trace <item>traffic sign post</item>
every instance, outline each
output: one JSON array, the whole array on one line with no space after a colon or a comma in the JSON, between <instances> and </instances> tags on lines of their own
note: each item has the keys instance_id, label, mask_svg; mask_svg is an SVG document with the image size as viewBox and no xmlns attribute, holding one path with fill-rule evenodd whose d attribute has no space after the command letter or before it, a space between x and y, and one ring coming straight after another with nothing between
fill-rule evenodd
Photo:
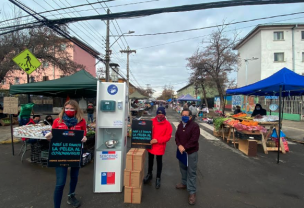
<instances>
[{"instance_id":1,"label":"traffic sign post","mask_svg":"<svg viewBox=\"0 0 304 208\"><path fill-rule=\"evenodd\" d=\"M41 64L41 62L27 49L26 49L13 58L13 61L23 70L29 75L38 68Z\"/></svg>"},{"instance_id":2,"label":"traffic sign post","mask_svg":"<svg viewBox=\"0 0 304 208\"><path fill-rule=\"evenodd\" d=\"M27 49L24 50L12 59L19 67L27 73L27 83L29 83L29 75L38 68L41 64L41 62ZM28 102L30 102L30 95L28 95Z\"/></svg>"}]
</instances>

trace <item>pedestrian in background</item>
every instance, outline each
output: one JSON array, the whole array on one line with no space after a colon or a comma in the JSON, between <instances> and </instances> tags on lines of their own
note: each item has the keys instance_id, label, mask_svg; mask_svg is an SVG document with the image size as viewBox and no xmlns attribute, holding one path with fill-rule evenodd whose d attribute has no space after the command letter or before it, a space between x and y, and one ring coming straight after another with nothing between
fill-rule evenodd
<instances>
[{"instance_id":1,"label":"pedestrian in background","mask_svg":"<svg viewBox=\"0 0 304 208\"><path fill-rule=\"evenodd\" d=\"M197 115L198 112L197 109L195 102L192 102L192 103L189 108L190 112L191 110L192 116L192 121L195 121L195 119Z\"/></svg>"},{"instance_id":2,"label":"pedestrian in background","mask_svg":"<svg viewBox=\"0 0 304 208\"><path fill-rule=\"evenodd\" d=\"M89 102L87 108L88 119L88 123L91 122L93 122L94 118L93 120L94 108L94 106L92 102Z\"/></svg>"},{"instance_id":3,"label":"pedestrian in background","mask_svg":"<svg viewBox=\"0 0 304 208\"><path fill-rule=\"evenodd\" d=\"M84 130L84 136L81 142L87 142L86 133L86 122L84 118L83 119L83 114L78 104L75 100L68 100L64 105L64 107L60 114L58 118L53 121L52 129L61 129L80 130ZM68 167L56 167L56 185L54 193L54 208L60 208L61 204L62 197L68 171ZM67 203L74 207L78 207L81 205L80 201L75 198L75 192L78 180L79 171L80 167L71 167L70 174L70 186ZM50 133L45 136L49 141L52 137L52 134Z\"/></svg>"},{"instance_id":4,"label":"pedestrian in background","mask_svg":"<svg viewBox=\"0 0 304 208\"><path fill-rule=\"evenodd\" d=\"M176 143L178 150L182 154L187 153L188 161L188 167L179 160L179 164L181 175L181 183L176 185L176 189L187 189L189 194L188 199L188 203L193 206L196 202L196 176L198 157L199 144L198 142L200 135L200 129L197 123L192 120L192 112L188 109L184 109L181 114L182 116L182 120L178 126L176 131L175 138Z\"/></svg>"},{"instance_id":5,"label":"pedestrian in background","mask_svg":"<svg viewBox=\"0 0 304 208\"><path fill-rule=\"evenodd\" d=\"M149 158L148 161L148 172L146 176L143 181L145 185L146 184L153 179L152 174L153 169L154 157L156 154L157 168L157 172L156 181L155 185L156 189L159 189L161 184L162 161L162 158L165 152L166 147L166 143L170 140L172 132L172 127L169 121L166 120L166 113L163 107L160 107L156 112L156 117L152 119L153 130L152 134L153 138L150 143L152 144L152 148L151 149L147 149Z\"/></svg>"}]
</instances>

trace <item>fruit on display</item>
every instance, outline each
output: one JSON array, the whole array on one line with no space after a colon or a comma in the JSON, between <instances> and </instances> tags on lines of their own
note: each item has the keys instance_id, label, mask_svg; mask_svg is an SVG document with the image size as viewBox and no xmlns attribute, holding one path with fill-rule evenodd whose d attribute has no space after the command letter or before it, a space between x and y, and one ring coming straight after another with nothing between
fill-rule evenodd
<instances>
[{"instance_id":1,"label":"fruit on display","mask_svg":"<svg viewBox=\"0 0 304 208\"><path fill-rule=\"evenodd\" d=\"M240 121L239 120L231 119L232 118L229 119L225 121L224 120L224 124L226 124L234 127L236 124L240 123Z\"/></svg>"},{"instance_id":2,"label":"fruit on display","mask_svg":"<svg viewBox=\"0 0 304 208\"><path fill-rule=\"evenodd\" d=\"M244 120L240 123L247 126L258 126L258 122L254 121L248 121Z\"/></svg>"},{"instance_id":3,"label":"fruit on display","mask_svg":"<svg viewBox=\"0 0 304 208\"><path fill-rule=\"evenodd\" d=\"M263 116L259 114L254 117L255 119L259 119L263 118Z\"/></svg>"},{"instance_id":4,"label":"fruit on display","mask_svg":"<svg viewBox=\"0 0 304 208\"><path fill-rule=\"evenodd\" d=\"M267 129L262 126L257 125L255 126L248 126L241 123L239 123L235 125L234 128L239 131L259 131L263 133L266 133L267 131Z\"/></svg>"},{"instance_id":5,"label":"fruit on display","mask_svg":"<svg viewBox=\"0 0 304 208\"><path fill-rule=\"evenodd\" d=\"M234 115L231 117L238 118L243 117L247 117L247 114L243 113L239 113Z\"/></svg>"}]
</instances>

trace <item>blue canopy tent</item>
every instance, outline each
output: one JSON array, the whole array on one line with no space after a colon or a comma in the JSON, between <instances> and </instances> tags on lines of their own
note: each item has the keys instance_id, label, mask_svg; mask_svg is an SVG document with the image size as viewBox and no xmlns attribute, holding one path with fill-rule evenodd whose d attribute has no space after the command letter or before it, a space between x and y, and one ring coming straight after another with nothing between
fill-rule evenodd
<instances>
[{"instance_id":1,"label":"blue canopy tent","mask_svg":"<svg viewBox=\"0 0 304 208\"><path fill-rule=\"evenodd\" d=\"M171 102L172 100L172 98L171 98L167 100L167 102Z\"/></svg>"},{"instance_id":2,"label":"blue canopy tent","mask_svg":"<svg viewBox=\"0 0 304 208\"><path fill-rule=\"evenodd\" d=\"M304 77L286 68L285 67L271 76L255 83L240 88L234 89L228 89L226 92L227 95L240 95L238 94L246 95L269 96L280 96L280 88L282 88L282 97L291 96L304 95Z\"/></svg>"},{"instance_id":3,"label":"blue canopy tent","mask_svg":"<svg viewBox=\"0 0 304 208\"><path fill-rule=\"evenodd\" d=\"M190 94L188 94L182 97L177 99L179 101L200 101L200 99L193 98Z\"/></svg>"},{"instance_id":4,"label":"blue canopy tent","mask_svg":"<svg viewBox=\"0 0 304 208\"><path fill-rule=\"evenodd\" d=\"M279 96L279 132L281 132L281 121L282 107L281 105L282 97L293 96L300 96L304 94L304 77L286 68L284 68L269 77L255 83L240 88L234 89L228 89L226 92L227 95L241 95L239 94L245 95L268 96ZM277 163L279 163L280 147L278 144L278 154Z\"/></svg>"}]
</instances>

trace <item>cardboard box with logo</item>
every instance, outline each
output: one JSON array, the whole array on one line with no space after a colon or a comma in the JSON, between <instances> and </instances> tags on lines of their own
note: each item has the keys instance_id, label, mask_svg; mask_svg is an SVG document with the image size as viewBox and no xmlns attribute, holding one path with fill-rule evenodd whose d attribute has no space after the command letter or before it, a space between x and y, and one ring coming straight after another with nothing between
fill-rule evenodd
<instances>
[{"instance_id":1,"label":"cardboard box with logo","mask_svg":"<svg viewBox=\"0 0 304 208\"><path fill-rule=\"evenodd\" d=\"M127 153L126 162L126 168L124 171L124 183L125 189L124 202L127 203L140 204L141 202L142 190L142 185L144 174L144 167L145 155L146 149L141 149L133 148Z\"/></svg>"}]
</instances>

